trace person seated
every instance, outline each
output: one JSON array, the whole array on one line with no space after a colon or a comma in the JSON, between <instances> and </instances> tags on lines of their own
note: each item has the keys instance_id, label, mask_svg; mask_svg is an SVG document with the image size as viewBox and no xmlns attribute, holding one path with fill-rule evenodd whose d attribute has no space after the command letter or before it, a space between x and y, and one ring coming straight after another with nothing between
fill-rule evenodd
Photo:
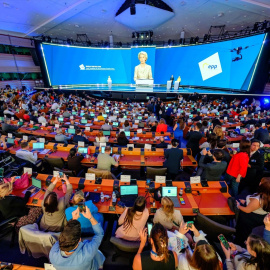
<instances>
[{"instance_id":1,"label":"person seated","mask_svg":"<svg viewBox=\"0 0 270 270\"><path fill-rule=\"evenodd\" d=\"M153 121L155 122L152 122L151 127L151 132L156 132L157 126L158 126L158 122L157 121Z\"/></svg>"},{"instance_id":2,"label":"person seated","mask_svg":"<svg viewBox=\"0 0 270 270\"><path fill-rule=\"evenodd\" d=\"M49 124L52 125L54 125L59 124L59 123L55 115L53 114L51 117L50 121L49 119Z\"/></svg>"},{"instance_id":3,"label":"person seated","mask_svg":"<svg viewBox=\"0 0 270 270\"><path fill-rule=\"evenodd\" d=\"M86 211L81 213L79 211L78 207L72 214L73 219L68 222L63 229L60 235L59 240L53 246L50 251L49 256L50 261L56 269L61 270L77 270L88 269L95 270L102 269L105 258L104 256L98 249L102 241L104 234L104 232L101 226L95 219L92 215L88 207L86 207ZM77 219L82 215L87 219L88 219L92 226L95 235L94 236L91 241L87 240L81 241L81 224Z\"/></svg>"},{"instance_id":4,"label":"person seated","mask_svg":"<svg viewBox=\"0 0 270 270\"><path fill-rule=\"evenodd\" d=\"M108 138L104 136L102 131L99 131L97 135L95 141L96 139L96 141L95 145L98 146L101 144L99 143L104 143L108 142Z\"/></svg>"},{"instance_id":5,"label":"person seated","mask_svg":"<svg viewBox=\"0 0 270 270\"><path fill-rule=\"evenodd\" d=\"M121 131L118 136L117 139L117 144L120 146L128 146L126 145L130 142L129 141L126 136L124 131Z\"/></svg>"},{"instance_id":6,"label":"person seated","mask_svg":"<svg viewBox=\"0 0 270 270\"><path fill-rule=\"evenodd\" d=\"M102 114L102 112L99 112L99 113L97 117L98 121L105 121L105 119Z\"/></svg>"},{"instance_id":7,"label":"person seated","mask_svg":"<svg viewBox=\"0 0 270 270\"><path fill-rule=\"evenodd\" d=\"M58 176L54 178L56 179L50 184L45 193L44 198L42 202L42 206L43 214L40 224L40 229L44 231L60 232L67 223L65 214L65 210L69 204L69 201L73 191L72 185L70 183L65 173L62 179ZM64 185L66 185L66 193L63 197L59 198L58 197L57 193L53 191L56 185L60 180L64 180L64 183L62 183L62 190Z\"/></svg>"},{"instance_id":8,"label":"person seated","mask_svg":"<svg viewBox=\"0 0 270 270\"><path fill-rule=\"evenodd\" d=\"M211 155L210 149L208 152L205 148L202 150L202 154L199 163L199 167L204 169L203 170L201 176L202 181L203 180L214 181L220 181L221 179L222 174L226 171L227 165L226 161L222 161L224 157L222 150L215 149ZM207 154L213 157L213 162L204 164L205 158Z\"/></svg>"},{"instance_id":9,"label":"person seated","mask_svg":"<svg viewBox=\"0 0 270 270\"><path fill-rule=\"evenodd\" d=\"M140 196L136 198L136 199L133 206L129 208L126 207L124 211L118 220L118 225L121 225L120 226L116 231L115 235L117 238L121 238L130 241L139 241L140 237L139 232L145 227L147 220L149 216L149 212L146 206L146 202L145 197L141 196Z\"/></svg>"},{"instance_id":10,"label":"person seated","mask_svg":"<svg viewBox=\"0 0 270 270\"><path fill-rule=\"evenodd\" d=\"M111 167L112 165L116 167L118 167L118 162L115 158L110 156L111 151L111 147L110 146L106 146L105 148L105 152L103 153L99 153L97 159L97 169L109 171L111 171Z\"/></svg>"},{"instance_id":11,"label":"person seated","mask_svg":"<svg viewBox=\"0 0 270 270\"><path fill-rule=\"evenodd\" d=\"M81 162L84 158L84 156L80 153L78 153L76 148L71 148L73 149L70 149L69 155L67 159L67 163L68 169L75 172L77 176L77 174L83 169Z\"/></svg>"},{"instance_id":12,"label":"person seated","mask_svg":"<svg viewBox=\"0 0 270 270\"><path fill-rule=\"evenodd\" d=\"M147 119L147 122L150 124L157 121L156 117L154 113L151 113L150 117Z\"/></svg>"},{"instance_id":13,"label":"person seated","mask_svg":"<svg viewBox=\"0 0 270 270\"><path fill-rule=\"evenodd\" d=\"M113 129L112 125L110 125L108 120L106 118L105 122L106 123L101 126L101 130L109 131L113 130Z\"/></svg>"},{"instance_id":14,"label":"person seated","mask_svg":"<svg viewBox=\"0 0 270 270\"><path fill-rule=\"evenodd\" d=\"M83 130L79 129L76 129L76 135L73 136L72 141L76 143L80 142L84 142L85 144L89 144L89 140L87 138L85 134L83 136Z\"/></svg>"},{"instance_id":15,"label":"person seated","mask_svg":"<svg viewBox=\"0 0 270 270\"><path fill-rule=\"evenodd\" d=\"M178 256L178 265L180 265L182 269L198 270L199 269L208 269L223 270L221 259L215 250L207 241L206 236L202 231L198 231L193 223L189 228L186 223L182 222L179 231L170 232L169 230L167 233L169 238L168 245L169 250L175 252ZM194 251L191 249L188 243L188 240L185 235L187 234L189 230L193 232L195 245Z\"/></svg>"},{"instance_id":16,"label":"person seated","mask_svg":"<svg viewBox=\"0 0 270 270\"><path fill-rule=\"evenodd\" d=\"M256 270L269 269L270 261L270 244L261 237L251 233L245 242L246 244L246 249L234 244L229 241L229 249L225 248L222 242L220 243L226 258L226 265L228 270Z\"/></svg>"},{"instance_id":17,"label":"person seated","mask_svg":"<svg viewBox=\"0 0 270 270\"><path fill-rule=\"evenodd\" d=\"M30 118L29 111L26 110L23 115L23 120L27 122L30 122Z\"/></svg>"},{"instance_id":18,"label":"person seated","mask_svg":"<svg viewBox=\"0 0 270 270\"><path fill-rule=\"evenodd\" d=\"M147 241L147 229L140 231L140 238L141 242L137 253L134 258L133 263L133 270L150 270L154 269L171 270L178 269L178 258L175 252L168 249L168 237L166 229L159 223L156 223L153 227L150 233L149 241L151 246L151 250L143 251L145 245Z\"/></svg>"},{"instance_id":19,"label":"person seated","mask_svg":"<svg viewBox=\"0 0 270 270\"><path fill-rule=\"evenodd\" d=\"M156 132L165 132L163 133L167 132L168 126L166 124L164 119L162 118L161 117L159 124L157 125Z\"/></svg>"},{"instance_id":20,"label":"person seated","mask_svg":"<svg viewBox=\"0 0 270 270\"><path fill-rule=\"evenodd\" d=\"M1 150L3 150L7 149L7 145L5 140L6 138L5 134L4 136L3 134L0 139L0 144Z\"/></svg>"},{"instance_id":21,"label":"person seated","mask_svg":"<svg viewBox=\"0 0 270 270\"><path fill-rule=\"evenodd\" d=\"M60 127L59 130L58 128L56 132L57 134L55 136L55 140L56 142L68 144L68 140L72 139L71 138L71 136L65 136L63 133L62 129Z\"/></svg>"},{"instance_id":22,"label":"person seated","mask_svg":"<svg viewBox=\"0 0 270 270\"><path fill-rule=\"evenodd\" d=\"M160 143L156 145L156 148L167 148L168 145L169 144L164 141L164 137L160 137L159 139Z\"/></svg>"},{"instance_id":23,"label":"person seated","mask_svg":"<svg viewBox=\"0 0 270 270\"><path fill-rule=\"evenodd\" d=\"M265 226L264 230L263 237L265 240L266 241L267 241L269 245L270 243L270 213L269 213L265 216L264 220L264 224Z\"/></svg>"},{"instance_id":24,"label":"person seated","mask_svg":"<svg viewBox=\"0 0 270 270\"><path fill-rule=\"evenodd\" d=\"M85 201L84 194L82 190L78 190L75 194L72 199L72 202L73 206L68 207L65 211L67 221L71 220L72 218L72 212L79 208L80 213L86 212L85 211L85 207L88 207L92 215L98 223L102 226L104 221L102 213L98 213L98 209L92 202L92 200ZM80 222L81 226L81 231L82 235L85 235L94 234L94 233L91 222L82 214L77 220ZM80 206L77 206L81 203L85 204L84 205L81 209Z\"/></svg>"},{"instance_id":25,"label":"person seated","mask_svg":"<svg viewBox=\"0 0 270 270\"><path fill-rule=\"evenodd\" d=\"M173 230L178 230L182 221L184 221L183 217L180 211L181 210L178 210L174 209L174 204L172 200L168 197L166 196L161 199L161 208L159 208L156 212L154 216L153 222L155 223L159 223L168 230L175 231Z\"/></svg>"},{"instance_id":26,"label":"person seated","mask_svg":"<svg viewBox=\"0 0 270 270\"><path fill-rule=\"evenodd\" d=\"M176 139L172 139L171 142L172 148L170 149L166 149L164 155L165 159L163 167L167 168L167 179L171 179L174 180L178 174L180 169L180 163L183 158L183 150L178 148L179 143Z\"/></svg>"},{"instance_id":27,"label":"person seated","mask_svg":"<svg viewBox=\"0 0 270 270\"><path fill-rule=\"evenodd\" d=\"M65 118L69 118L71 115L69 111L67 110L65 110L63 114L64 119Z\"/></svg>"},{"instance_id":28,"label":"person seated","mask_svg":"<svg viewBox=\"0 0 270 270\"><path fill-rule=\"evenodd\" d=\"M41 114L39 118L38 116L38 123L42 124L43 123L47 124L46 115L44 112L42 113Z\"/></svg>"},{"instance_id":29,"label":"person seated","mask_svg":"<svg viewBox=\"0 0 270 270\"><path fill-rule=\"evenodd\" d=\"M124 120L126 121L124 122L123 127L124 131L130 131L130 127L131 128L128 120Z\"/></svg>"},{"instance_id":30,"label":"person seated","mask_svg":"<svg viewBox=\"0 0 270 270\"><path fill-rule=\"evenodd\" d=\"M25 197L20 197L12 195L11 194L13 190L13 184L16 180L15 177L11 177L11 181L6 183L4 182L0 182L0 222L15 217L21 217L28 214L29 209L25 207L27 203L28 202L31 195L31 191L27 191L24 196Z\"/></svg>"},{"instance_id":31,"label":"person seated","mask_svg":"<svg viewBox=\"0 0 270 270\"><path fill-rule=\"evenodd\" d=\"M6 118L4 123L2 123L2 131L3 131L7 133L11 133L16 131L20 128L18 126L12 125L10 119L8 118Z\"/></svg>"},{"instance_id":32,"label":"person seated","mask_svg":"<svg viewBox=\"0 0 270 270\"><path fill-rule=\"evenodd\" d=\"M20 144L21 149L17 150L16 153L16 157L17 157L21 159L28 161L36 165L37 165L38 157L37 155L38 151L34 151L34 152L29 151L30 148L28 142L25 142L25 141Z\"/></svg>"}]
</instances>

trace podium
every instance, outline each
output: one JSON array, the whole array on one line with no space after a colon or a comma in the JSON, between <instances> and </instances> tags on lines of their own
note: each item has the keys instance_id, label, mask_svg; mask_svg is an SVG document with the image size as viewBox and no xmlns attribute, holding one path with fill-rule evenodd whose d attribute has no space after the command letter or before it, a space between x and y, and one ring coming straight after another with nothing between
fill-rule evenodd
<instances>
[{"instance_id":1,"label":"podium","mask_svg":"<svg viewBox=\"0 0 270 270\"><path fill-rule=\"evenodd\" d=\"M171 89L172 81L170 80L171 81L167 81L167 90L170 90Z\"/></svg>"},{"instance_id":2,"label":"podium","mask_svg":"<svg viewBox=\"0 0 270 270\"><path fill-rule=\"evenodd\" d=\"M175 81L174 84L174 90L178 90L179 88L180 81L179 83L179 81Z\"/></svg>"},{"instance_id":3,"label":"podium","mask_svg":"<svg viewBox=\"0 0 270 270\"><path fill-rule=\"evenodd\" d=\"M140 79L136 80L136 90L145 91L153 90L153 79Z\"/></svg>"}]
</instances>

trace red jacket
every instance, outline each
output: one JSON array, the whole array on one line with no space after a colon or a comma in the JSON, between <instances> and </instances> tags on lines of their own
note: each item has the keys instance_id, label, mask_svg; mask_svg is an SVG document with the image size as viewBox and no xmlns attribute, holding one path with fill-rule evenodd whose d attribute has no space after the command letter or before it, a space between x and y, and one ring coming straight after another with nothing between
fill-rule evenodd
<instances>
[{"instance_id":1,"label":"red jacket","mask_svg":"<svg viewBox=\"0 0 270 270\"><path fill-rule=\"evenodd\" d=\"M249 161L249 157L248 154L244 152L241 152L234 155L233 156L229 164L226 173L236 178L239 174L243 177L247 176L246 175L247 170Z\"/></svg>"},{"instance_id":2,"label":"red jacket","mask_svg":"<svg viewBox=\"0 0 270 270\"><path fill-rule=\"evenodd\" d=\"M158 124L156 130L156 132L162 132L163 130L164 133L168 131L167 130L168 126L165 124Z\"/></svg>"}]
</instances>

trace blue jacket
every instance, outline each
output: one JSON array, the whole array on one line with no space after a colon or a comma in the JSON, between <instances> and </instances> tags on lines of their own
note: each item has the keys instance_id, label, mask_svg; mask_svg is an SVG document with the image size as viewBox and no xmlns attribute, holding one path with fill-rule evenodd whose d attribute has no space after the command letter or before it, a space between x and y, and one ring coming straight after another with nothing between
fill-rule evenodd
<instances>
[{"instance_id":1,"label":"blue jacket","mask_svg":"<svg viewBox=\"0 0 270 270\"><path fill-rule=\"evenodd\" d=\"M270 231L269 231L265 229L264 228L264 232L263 236L264 240L268 242L270 245Z\"/></svg>"},{"instance_id":2,"label":"blue jacket","mask_svg":"<svg viewBox=\"0 0 270 270\"><path fill-rule=\"evenodd\" d=\"M94 233L91 222L80 213L80 218L79 216L78 220L81 224L81 230L83 234L94 234ZM91 213L98 223L100 223L102 227L103 225L103 220L104 222L103 215L100 213L98 213L98 209L92 202L92 200L90 200L85 202L85 205L89 208ZM67 221L71 220L72 218L72 212L76 210L77 208L77 206L70 206L72 207L68 207L65 211Z\"/></svg>"},{"instance_id":3,"label":"blue jacket","mask_svg":"<svg viewBox=\"0 0 270 270\"><path fill-rule=\"evenodd\" d=\"M59 245L59 240L54 244L49 254L50 261L57 270L97 270L103 265L105 258L103 254L98 250L99 245L100 245L104 235L104 231L99 223L95 225L94 224L93 228L95 235L91 241L87 240L80 242L77 248L73 254L65 258L61 253Z\"/></svg>"}]
</instances>

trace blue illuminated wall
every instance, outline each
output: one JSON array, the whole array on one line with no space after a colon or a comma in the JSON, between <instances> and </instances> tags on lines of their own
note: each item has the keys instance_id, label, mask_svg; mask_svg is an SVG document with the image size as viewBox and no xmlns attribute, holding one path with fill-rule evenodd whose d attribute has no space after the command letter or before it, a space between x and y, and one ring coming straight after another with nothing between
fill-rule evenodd
<instances>
[{"instance_id":1,"label":"blue illuminated wall","mask_svg":"<svg viewBox=\"0 0 270 270\"><path fill-rule=\"evenodd\" d=\"M263 34L254 36L209 44L190 46L157 48L155 47L143 47L127 49L121 49L91 48L42 44L42 51L51 85L67 85L107 83L108 75L112 78L113 83L126 84L134 83L133 79L135 66L139 64L138 55L139 51L146 51L148 55L147 64L151 65L155 84L165 84L173 74L175 78L181 75L181 84L186 85L212 87L230 88L235 89L248 90L249 85L261 50L265 35Z\"/></svg>"}]
</instances>

